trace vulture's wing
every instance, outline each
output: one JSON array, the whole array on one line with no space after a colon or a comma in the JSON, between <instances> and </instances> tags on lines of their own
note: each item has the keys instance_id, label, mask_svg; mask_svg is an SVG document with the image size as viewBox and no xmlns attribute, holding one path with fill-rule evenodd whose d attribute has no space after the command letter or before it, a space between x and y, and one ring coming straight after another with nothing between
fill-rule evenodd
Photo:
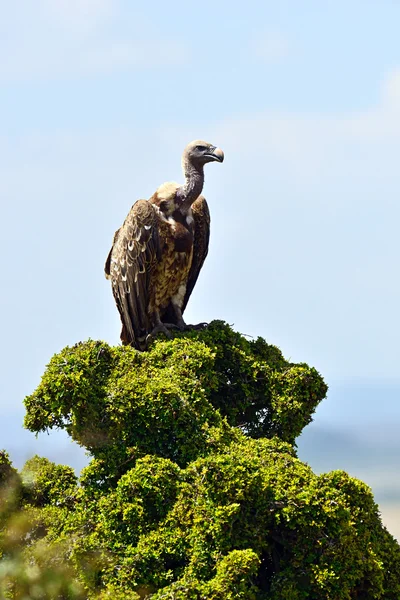
<instances>
[{"instance_id":1,"label":"vulture's wing","mask_svg":"<svg viewBox=\"0 0 400 600\"><path fill-rule=\"evenodd\" d=\"M199 196L192 206L192 211L194 222L194 242L192 263L188 278L185 297L182 308L182 313L184 311L197 280L201 269L208 253L208 249L210 233L210 215L207 202L203 196Z\"/></svg>"},{"instance_id":2,"label":"vulture's wing","mask_svg":"<svg viewBox=\"0 0 400 600\"><path fill-rule=\"evenodd\" d=\"M151 279L155 266L160 259L161 253L157 216L154 205L146 200L138 200L131 209L123 225L115 234L113 244L105 265L105 273L107 278L111 279L113 293L121 318L123 326L121 336L122 342L131 344L138 349L142 349L147 333L152 329L148 316L149 293Z\"/></svg>"},{"instance_id":3,"label":"vulture's wing","mask_svg":"<svg viewBox=\"0 0 400 600\"><path fill-rule=\"evenodd\" d=\"M108 255L105 265L104 270L106 279L111 279L110 274L111 276L111 270L110 272L111 266L111 256L113 251L114 245L116 242L120 229L119 229L115 232L113 240L113 244Z\"/></svg>"}]
</instances>

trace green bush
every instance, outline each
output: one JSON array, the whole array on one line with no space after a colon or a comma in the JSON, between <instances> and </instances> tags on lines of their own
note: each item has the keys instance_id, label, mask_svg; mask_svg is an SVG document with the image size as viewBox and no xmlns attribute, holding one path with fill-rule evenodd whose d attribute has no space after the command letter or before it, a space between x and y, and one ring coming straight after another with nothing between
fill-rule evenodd
<instances>
[{"instance_id":1,"label":"green bush","mask_svg":"<svg viewBox=\"0 0 400 600\"><path fill-rule=\"evenodd\" d=\"M26 462L21 472L21 478L24 491L25 503L35 506L45 506L49 504L54 504L67 503L73 499L77 489L77 478L72 468L67 466L57 465L45 458L34 456Z\"/></svg>"},{"instance_id":2,"label":"green bush","mask_svg":"<svg viewBox=\"0 0 400 600\"><path fill-rule=\"evenodd\" d=\"M0 598L8 598L13 600L52 599L84 600L87 596L66 557L70 549L62 546L58 539L61 530L66 521L67 511L62 508L62 502L76 485L76 478L70 467L57 466L46 459L35 457L27 462L20 476L12 466L6 453L0 451L0 471L1 475L0 502ZM56 525L52 531L52 523Z\"/></svg>"},{"instance_id":3,"label":"green bush","mask_svg":"<svg viewBox=\"0 0 400 600\"><path fill-rule=\"evenodd\" d=\"M31 533L22 550L22 564L36 565L40 573L66 567L74 586L74 593L93 599L163 599L330 600L377 599L400 599L400 547L382 525L377 508L368 486L340 471L317 476L297 458L294 443L328 389L319 374L305 364L289 364L278 349L260 338L251 342L222 322L213 322L206 330L176 334L172 340L157 339L145 354L128 347L112 348L102 342L90 341L68 348L52 358L37 390L26 401L26 427L36 432L60 426L91 453L92 461L82 472L78 486L72 471L36 457L26 464L20 477L22 511L28 516Z\"/></svg>"}]
</instances>

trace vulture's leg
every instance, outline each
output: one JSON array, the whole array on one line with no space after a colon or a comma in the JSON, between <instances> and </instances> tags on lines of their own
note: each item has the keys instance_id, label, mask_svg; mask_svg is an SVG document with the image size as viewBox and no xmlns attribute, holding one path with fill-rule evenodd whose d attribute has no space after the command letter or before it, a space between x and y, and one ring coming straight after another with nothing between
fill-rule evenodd
<instances>
[{"instance_id":1,"label":"vulture's leg","mask_svg":"<svg viewBox=\"0 0 400 600\"><path fill-rule=\"evenodd\" d=\"M181 308L176 304L172 303L176 316L177 322L177 327L182 331L195 330L199 330L204 328L209 324L205 323L201 323L194 325L190 325L186 324L183 318Z\"/></svg>"},{"instance_id":2,"label":"vulture's leg","mask_svg":"<svg viewBox=\"0 0 400 600\"><path fill-rule=\"evenodd\" d=\"M160 333L164 333L167 338L171 338L170 330L178 327L172 324L166 324L162 323L158 310L156 310L153 315L154 319L154 326L151 332L147 335L146 339L146 343L149 343L154 337Z\"/></svg>"},{"instance_id":3,"label":"vulture's leg","mask_svg":"<svg viewBox=\"0 0 400 600\"><path fill-rule=\"evenodd\" d=\"M176 304L172 302L172 305L176 316L176 320L177 326L179 330L183 331L187 329L187 326L182 316L182 312L180 307Z\"/></svg>"}]
</instances>

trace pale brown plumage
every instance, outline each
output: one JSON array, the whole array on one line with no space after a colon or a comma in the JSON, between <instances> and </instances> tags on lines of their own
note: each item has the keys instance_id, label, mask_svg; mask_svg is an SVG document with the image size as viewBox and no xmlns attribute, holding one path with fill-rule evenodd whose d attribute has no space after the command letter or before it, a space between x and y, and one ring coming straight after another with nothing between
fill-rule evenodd
<instances>
[{"instance_id":1,"label":"pale brown plumage","mask_svg":"<svg viewBox=\"0 0 400 600\"><path fill-rule=\"evenodd\" d=\"M105 264L105 275L111 280L113 293L122 322L121 340L123 344L130 344L140 350L146 349L149 338L159 332L167 333L172 326L183 330L187 327L182 316L208 252L210 217L207 202L201 194L204 180L203 167L207 162L224 160L222 151L208 143L197 140L186 147L182 159L185 181L183 186L172 182L161 185L149 200L139 200L132 207L123 225L115 234L113 244Z\"/></svg>"}]
</instances>

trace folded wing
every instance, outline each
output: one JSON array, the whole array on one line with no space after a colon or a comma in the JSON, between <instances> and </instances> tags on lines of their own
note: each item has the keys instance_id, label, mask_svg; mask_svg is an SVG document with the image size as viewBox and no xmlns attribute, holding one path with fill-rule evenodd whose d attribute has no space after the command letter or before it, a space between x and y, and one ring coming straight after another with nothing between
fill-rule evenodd
<instances>
[{"instance_id":1,"label":"folded wing","mask_svg":"<svg viewBox=\"0 0 400 600\"><path fill-rule=\"evenodd\" d=\"M187 283L185 296L182 308L182 312L184 311L197 280L201 269L208 253L209 240L210 236L210 215L208 205L204 197L200 195L192 205L192 213L194 221L194 234L193 257Z\"/></svg>"},{"instance_id":2,"label":"folded wing","mask_svg":"<svg viewBox=\"0 0 400 600\"><path fill-rule=\"evenodd\" d=\"M157 211L156 207L146 200L138 200L131 209L123 225L115 234L113 244L105 265L105 273L107 278L111 280L113 293L121 317L122 325L121 341L126 344L131 344L138 349L144 349L146 336L151 327L148 310L153 276L155 268L161 257L160 239L159 235Z\"/></svg>"}]
</instances>

